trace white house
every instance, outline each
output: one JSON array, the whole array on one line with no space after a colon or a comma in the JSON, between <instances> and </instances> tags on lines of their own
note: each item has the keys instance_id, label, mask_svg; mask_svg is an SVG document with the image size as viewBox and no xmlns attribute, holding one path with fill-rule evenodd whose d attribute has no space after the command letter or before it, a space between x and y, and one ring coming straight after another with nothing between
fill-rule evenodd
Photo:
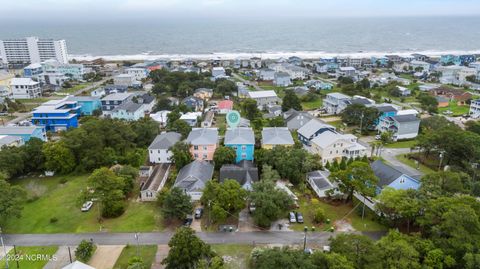
<instances>
[{"instance_id":1,"label":"white house","mask_svg":"<svg viewBox=\"0 0 480 269\"><path fill-rule=\"evenodd\" d=\"M226 76L226 72L224 68L222 67L213 67L212 70L212 77L217 78L225 77Z\"/></svg>"},{"instance_id":2,"label":"white house","mask_svg":"<svg viewBox=\"0 0 480 269\"><path fill-rule=\"evenodd\" d=\"M292 85L291 77L288 73L284 72L276 72L274 76L274 83L276 86L280 86L285 87Z\"/></svg>"},{"instance_id":3,"label":"white house","mask_svg":"<svg viewBox=\"0 0 480 269\"><path fill-rule=\"evenodd\" d=\"M262 107L268 105L276 104L280 102L280 100L274 90L268 90L266 91L252 91L248 92L248 97L255 100L257 102L257 106Z\"/></svg>"},{"instance_id":4,"label":"white house","mask_svg":"<svg viewBox=\"0 0 480 269\"><path fill-rule=\"evenodd\" d=\"M149 159L150 163L173 163L172 156L173 155L170 150L173 145L181 140L181 134L174 132L164 132L156 137L153 141L148 148L149 154Z\"/></svg>"},{"instance_id":5,"label":"white house","mask_svg":"<svg viewBox=\"0 0 480 269\"><path fill-rule=\"evenodd\" d=\"M367 148L358 143L356 136L349 134L340 134L334 131L326 131L316 136L311 142L312 150L315 153L320 155L322 160L322 164L324 165L328 162L336 161L340 161L343 157L350 158L362 157L367 155Z\"/></svg>"},{"instance_id":6,"label":"white house","mask_svg":"<svg viewBox=\"0 0 480 269\"><path fill-rule=\"evenodd\" d=\"M324 198L329 196L328 193L330 190L334 190L337 186L337 185L331 182L328 178L330 176L330 172L329 171L325 171L317 170L318 171L314 171L307 173L307 181L319 198Z\"/></svg>"},{"instance_id":7,"label":"white house","mask_svg":"<svg viewBox=\"0 0 480 269\"><path fill-rule=\"evenodd\" d=\"M402 96L407 96L411 95L411 90L405 87L399 86L397 86L397 89L401 97Z\"/></svg>"},{"instance_id":8,"label":"white house","mask_svg":"<svg viewBox=\"0 0 480 269\"><path fill-rule=\"evenodd\" d=\"M430 71L430 63L426 63L428 62L414 60L410 62L410 66L413 70L417 70L415 69L420 68L422 72L423 71L427 72Z\"/></svg>"},{"instance_id":9,"label":"white house","mask_svg":"<svg viewBox=\"0 0 480 269\"><path fill-rule=\"evenodd\" d=\"M127 68L125 71L125 73L134 77L136 79L134 80L140 81L148 76L148 69L142 68L137 68L133 67L131 68Z\"/></svg>"},{"instance_id":10,"label":"white house","mask_svg":"<svg viewBox=\"0 0 480 269\"><path fill-rule=\"evenodd\" d=\"M30 78L12 78L10 82L10 87L12 94L12 98L15 99L32 99L40 97L41 93L40 83L35 81Z\"/></svg>"},{"instance_id":11,"label":"white house","mask_svg":"<svg viewBox=\"0 0 480 269\"><path fill-rule=\"evenodd\" d=\"M269 68L265 68L260 70L260 74L259 76L261 80L268 81L274 80L275 76L275 70Z\"/></svg>"},{"instance_id":12,"label":"white house","mask_svg":"<svg viewBox=\"0 0 480 269\"><path fill-rule=\"evenodd\" d=\"M114 85L125 86L129 87L133 87L136 83L137 80L136 80L134 75L130 74L121 74L114 77Z\"/></svg>"}]
</instances>

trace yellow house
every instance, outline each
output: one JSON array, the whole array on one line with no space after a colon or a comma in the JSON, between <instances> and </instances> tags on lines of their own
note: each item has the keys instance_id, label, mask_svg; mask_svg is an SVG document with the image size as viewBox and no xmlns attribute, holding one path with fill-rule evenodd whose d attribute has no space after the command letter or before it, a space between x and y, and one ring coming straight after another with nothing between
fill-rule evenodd
<instances>
[{"instance_id":1,"label":"yellow house","mask_svg":"<svg viewBox=\"0 0 480 269\"><path fill-rule=\"evenodd\" d=\"M275 146L285 146L289 147L294 145L294 141L292 136L290 132L287 127L269 127L267 128L263 128L262 133L262 148L265 149L271 149Z\"/></svg>"}]
</instances>

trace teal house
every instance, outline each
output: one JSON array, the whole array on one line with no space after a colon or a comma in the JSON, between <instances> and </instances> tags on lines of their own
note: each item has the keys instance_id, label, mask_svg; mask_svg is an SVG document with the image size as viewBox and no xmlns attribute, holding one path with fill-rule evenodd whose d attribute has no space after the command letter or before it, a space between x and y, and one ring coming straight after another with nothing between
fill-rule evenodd
<instances>
[{"instance_id":1,"label":"teal house","mask_svg":"<svg viewBox=\"0 0 480 269\"><path fill-rule=\"evenodd\" d=\"M81 108L80 109L80 115L89 116L93 115L94 110L101 110L101 101L99 97L85 96L71 96L67 99L71 101L76 101Z\"/></svg>"},{"instance_id":2,"label":"teal house","mask_svg":"<svg viewBox=\"0 0 480 269\"><path fill-rule=\"evenodd\" d=\"M254 153L255 139L253 130L251 128L243 127L236 128L228 128L225 134L225 138L224 142L225 146L232 148L236 151L236 161L237 163L243 160L253 161L254 157Z\"/></svg>"},{"instance_id":3,"label":"teal house","mask_svg":"<svg viewBox=\"0 0 480 269\"><path fill-rule=\"evenodd\" d=\"M32 138L37 138L43 141L47 141L47 137L45 128L41 126L36 126L32 125L30 126L0 126L0 137L3 136L10 136L21 137L25 143L26 142L28 141Z\"/></svg>"}]
</instances>

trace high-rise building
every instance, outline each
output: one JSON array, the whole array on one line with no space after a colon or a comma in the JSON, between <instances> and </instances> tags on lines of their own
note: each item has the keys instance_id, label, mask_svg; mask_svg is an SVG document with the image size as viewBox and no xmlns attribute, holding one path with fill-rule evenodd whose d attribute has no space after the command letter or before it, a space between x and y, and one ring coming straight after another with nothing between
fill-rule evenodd
<instances>
[{"instance_id":1,"label":"high-rise building","mask_svg":"<svg viewBox=\"0 0 480 269\"><path fill-rule=\"evenodd\" d=\"M61 63L68 63L68 57L67 48L65 40L41 39L34 37L27 37L16 39L0 40L0 58L3 64L18 65L22 65L34 63L39 63L50 59L54 59Z\"/></svg>"}]
</instances>

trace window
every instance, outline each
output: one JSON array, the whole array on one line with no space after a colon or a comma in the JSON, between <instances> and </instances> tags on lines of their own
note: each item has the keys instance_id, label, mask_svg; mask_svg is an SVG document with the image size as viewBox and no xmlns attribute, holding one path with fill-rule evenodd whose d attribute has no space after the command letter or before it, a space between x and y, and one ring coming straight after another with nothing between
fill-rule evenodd
<instances>
[{"instance_id":1,"label":"window","mask_svg":"<svg viewBox=\"0 0 480 269\"><path fill-rule=\"evenodd\" d=\"M246 157L247 157L245 153L244 152L241 156L242 159L246 159Z\"/></svg>"},{"instance_id":2,"label":"window","mask_svg":"<svg viewBox=\"0 0 480 269\"><path fill-rule=\"evenodd\" d=\"M237 150L237 146L235 146L231 147L235 150Z\"/></svg>"},{"instance_id":3,"label":"window","mask_svg":"<svg viewBox=\"0 0 480 269\"><path fill-rule=\"evenodd\" d=\"M203 159L207 159L207 154L203 154Z\"/></svg>"},{"instance_id":4,"label":"window","mask_svg":"<svg viewBox=\"0 0 480 269\"><path fill-rule=\"evenodd\" d=\"M194 150L198 150L198 146L195 145L194 148Z\"/></svg>"},{"instance_id":5,"label":"window","mask_svg":"<svg viewBox=\"0 0 480 269\"><path fill-rule=\"evenodd\" d=\"M194 155L194 158L198 158L198 154L196 152Z\"/></svg>"},{"instance_id":6,"label":"window","mask_svg":"<svg viewBox=\"0 0 480 269\"><path fill-rule=\"evenodd\" d=\"M203 146L203 150L207 150L207 146Z\"/></svg>"},{"instance_id":7,"label":"window","mask_svg":"<svg viewBox=\"0 0 480 269\"><path fill-rule=\"evenodd\" d=\"M241 147L243 151L246 150L246 145L242 145L242 147Z\"/></svg>"}]
</instances>

